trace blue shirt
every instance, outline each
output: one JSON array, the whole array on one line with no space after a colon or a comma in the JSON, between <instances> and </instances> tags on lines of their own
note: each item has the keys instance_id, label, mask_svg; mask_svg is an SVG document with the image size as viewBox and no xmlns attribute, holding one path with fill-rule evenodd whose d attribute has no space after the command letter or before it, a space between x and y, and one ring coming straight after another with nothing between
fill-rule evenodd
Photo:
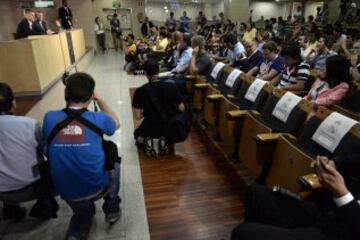
<instances>
[{"instance_id":1,"label":"blue shirt","mask_svg":"<svg viewBox=\"0 0 360 240\"><path fill-rule=\"evenodd\" d=\"M184 70L190 64L192 57L192 48L190 47L189 46L186 50L182 51L182 52L177 62L176 67L176 68L171 71L173 72L178 72L178 73Z\"/></svg>"},{"instance_id":2,"label":"blue shirt","mask_svg":"<svg viewBox=\"0 0 360 240\"><path fill-rule=\"evenodd\" d=\"M234 49L229 49L227 57L229 61L229 64L232 65L237 61L239 61L245 57L246 55L244 46L239 42L237 42L234 47Z\"/></svg>"},{"instance_id":3,"label":"blue shirt","mask_svg":"<svg viewBox=\"0 0 360 240\"><path fill-rule=\"evenodd\" d=\"M190 23L191 19L190 18L186 16L187 17L182 16L181 18L180 16L180 24L181 28L183 28L186 32L190 30Z\"/></svg>"},{"instance_id":4,"label":"blue shirt","mask_svg":"<svg viewBox=\"0 0 360 240\"><path fill-rule=\"evenodd\" d=\"M259 73L262 75L268 74L273 69L280 73L282 72L285 66L283 57L279 56L278 56L273 59L274 60L262 62L258 67L259 67Z\"/></svg>"},{"instance_id":5,"label":"blue shirt","mask_svg":"<svg viewBox=\"0 0 360 240\"><path fill-rule=\"evenodd\" d=\"M102 138L96 133L77 122L75 120L60 132L56 136L48 148L48 152L50 159L50 171L57 191L62 198L66 200L73 200L89 196L98 192L108 184L108 175L104 167L105 161L105 157L102 145ZM106 113L85 112L82 116L97 126L107 135L112 135L116 129L116 122ZM55 125L68 117L63 111L51 111L46 114L43 123L43 137L47 139Z\"/></svg>"}]
</instances>

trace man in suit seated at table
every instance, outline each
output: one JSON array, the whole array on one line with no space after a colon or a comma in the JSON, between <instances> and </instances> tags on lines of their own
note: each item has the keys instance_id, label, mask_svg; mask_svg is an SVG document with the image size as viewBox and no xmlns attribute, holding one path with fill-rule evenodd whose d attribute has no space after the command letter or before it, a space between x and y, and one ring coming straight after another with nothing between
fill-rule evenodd
<instances>
[{"instance_id":1,"label":"man in suit seated at table","mask_svg":"<svg viewBox=\"0 0 360 240\"><path fill-rule=\"evenodd\" d=\"M37 11L35 15L36 19L36 20L33 25L33 28L37 33L41 33L42 35L49 34L53 34L54 32L49 29L47 24L44 20L44 16L43 12L39 11Z\"/></svg>"},{"instance_id":2,"label":"man in suit seated at table","mask_svg":"<svg viewBox=\"0 0 360 240\"><path fill-rule=\"evenodd\" d=\"M35 14L33 10L28 9L26 10L25 11L25 18L19 23L16 34L16 39L26 38L27 37L31 35L39 35L42 33L39 33L34 30L34 26Z\"/></svg>"}]
</instances>

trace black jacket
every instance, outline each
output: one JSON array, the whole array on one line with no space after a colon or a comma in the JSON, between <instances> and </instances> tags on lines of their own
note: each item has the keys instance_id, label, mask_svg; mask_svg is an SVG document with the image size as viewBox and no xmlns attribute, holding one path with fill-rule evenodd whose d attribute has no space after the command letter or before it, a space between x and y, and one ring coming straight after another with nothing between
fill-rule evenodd
<instances>
[{"instance_id":1,"label":"black jacket","mask_svg":"<svg viewBox=\"0 0 360 240\"><path fill-rule=\"evenodd\" d=\"M61 21L62 27L65 29L71 29L72 25L72 19L73 17L71 9L68 6L66 10L65 7L61 7L60 9L59 7L59 18ZM68 23L70 22L71 24Z\"/></svg>"},{"instance_id":2,"label":"black jacket","mask_svg":"<svg viewBox=\"0 0 360 240\"><path fill-rule=\"evenodd\" d=\"M360 207L359 203L355 200L353 200L353 201L337 209L336 214L338 222L342 225L342 236L347 240L352 240L359 239L359 234L358 230L360 229Z\"/></svg>"},{"instance_id":3,"label":"black jacket","mask_svg":"<svg viewBox=\"0 0 360 240\"><path fill-rule=\"evenodd\" d=\"M246 58L234 63L234 66L240 66L240 70L244 71L245 73L249 71L256 66L259 66L263 61L264 63L264 57L262 53L258 49L254 54L247 58Z\"/></svg>"},{"instance_id":4,"label":"black jacket","mask_svg":"<svg viewBox=\"0 0 360 240\"><path fill-rule=\"evenodd\" d=\"M24 18L18 25L18 26L16 34L16 39L26 38L27 37L31 35L40 35L41 33L36 32L34 29L34 24L32 25L32 29L27 19Z\"/></svg>"},{"instance_id":5,"label":"black jacket","mask_svg":"<svg viewBox=\"0 0 360 240\"><path fill-rule=\"evenodd\" d=\"M47 28L47 23L44 21L43 20L41 24L40 25L40 21L35 21L33 25L33 30L38 33L45 34L47 34L48 26Z\"/></svg>"},{"instance_id":6,"label":"black jacket","mask_svg":"<svg viewBox=\"0 0 360 240\"><path fill-rule=\"evenodd\" d=\"M147 23L144 22L141 27L141 32L145 38L149 33L149 30L154 26L152 22L149 21L148 24L149 24L149 28L147 27Z\"/></svg>"}]
</instances>

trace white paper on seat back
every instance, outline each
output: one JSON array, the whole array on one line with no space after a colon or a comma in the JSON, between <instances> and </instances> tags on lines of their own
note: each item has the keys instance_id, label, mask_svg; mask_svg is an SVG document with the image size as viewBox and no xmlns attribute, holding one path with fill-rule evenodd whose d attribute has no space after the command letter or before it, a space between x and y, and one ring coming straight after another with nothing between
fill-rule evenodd
<instances>
[{"instance_id":1,"label":"white paper on seat back","mask_svg":"<svg viewBox=\"0 0 360 240\"><path fill-rule=\"evenodd\" d=\"M213 69L211 73L211 78L212 76L215 80L216 79L220 71L225 65L224 63L220 62L218 62Z\"/></svg>"},{"instance_id":2,"label":"white paper on seat back","mask_svg":"<svg viewBox=\"0 0 360 240\"><path fill-rule=\"evenodd\" d=\"M298 103L302 100L302 98L290 92L286 92L283 96L278 102L275 107L272 113L272 115L281 121L285 123L287 120L289 116Z\"/></svg>"},{"instance_id":3,"label":"white paper on seat back","mask_svg":"<svg viewBox=\"0 0 360 240\"><path fill-rule=\"evenodd\" d=\"M234 69L229 75L226 80L225 85L230 88L232 88L233 87L236 80L242 72L243 71L237 70L239 69Z\"/></svg>"},{"instance_id":4,"label":"white paper on seat back","mask_svg":"<svg viewBox=\"0 0 360 240\"><path fill-rule=\"evenodd\" d=\"M333 153L344 137L351 129L351 128L358 122L354 120L336 112L331 113L320 125L312 137L313 142L314 141L329 151Z\"/></svg>"},{"instance_id":5,"label":"white paper on seat back","mask_svg":"<svg viewBox=\"0 0 360 240\"><path fill-rule=\"evenodd\" d=\"M255 102L259 94L264 86L265 86L266 82L266 81L256 78L254 81L249 87L244 97L246 99L250 101L251 102Z\"/></svg>"}]
</instances>

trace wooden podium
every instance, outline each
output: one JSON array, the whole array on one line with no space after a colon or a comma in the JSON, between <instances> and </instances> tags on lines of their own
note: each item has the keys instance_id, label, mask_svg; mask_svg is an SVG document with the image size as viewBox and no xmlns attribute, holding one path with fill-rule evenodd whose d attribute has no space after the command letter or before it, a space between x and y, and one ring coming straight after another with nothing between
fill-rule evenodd
<instances>
[{"instance_id":1,"label":"wooden podium","mask_svg":"<svg viewBox=\"0 0 360 240\"><path fill-rule=\"evenodd\" d=\"M12 87L17 96L37 96L41 95L55 83L64 73L68 69L79 61L86 52L84 34L82 29L76 29L52 35L41 35L31 36L25 39L4 42L0 42L0 82L6 82Z\"/></svg>"}]
</instances>

